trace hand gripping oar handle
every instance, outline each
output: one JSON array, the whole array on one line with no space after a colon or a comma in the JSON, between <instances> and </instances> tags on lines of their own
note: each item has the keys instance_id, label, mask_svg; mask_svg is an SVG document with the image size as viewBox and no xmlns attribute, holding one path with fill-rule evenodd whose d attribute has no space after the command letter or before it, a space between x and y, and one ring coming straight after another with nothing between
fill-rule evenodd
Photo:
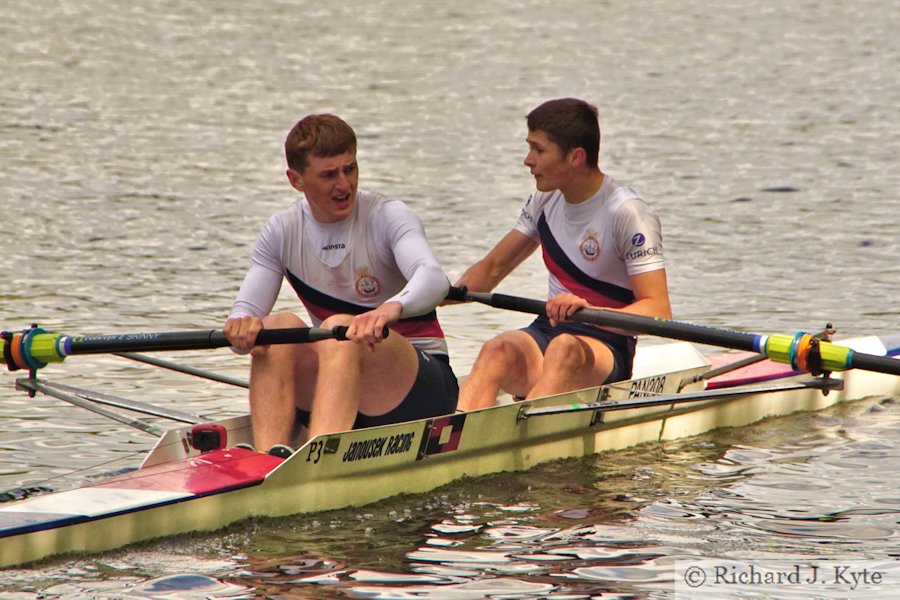
<instances>
[{"instance_id":1,"label":"hand gripping oar handle","mask_svg":"<svg viewBox=\"0 0 900 600\"><path fill-rule=\"evenodd\" d=\"M576 321L674 339L760 353L774 361L789 364L797 371L838 371L856 368L900 376L900 360L888 357L861 353L846 347L819 340L807 333L801 332L794 335L760 335L695 324L650 317L619 311L589 308L581 308L569 318ZM495 293L470 292L464 288L451 288L447 298L453 300L473 301L499 308L542 315L546 315L546 303L542 301Z\"/></svg>"},{"instance_id":2,"label":"hand gripping oar handle","mask_svg":"<svg viewBox=\"0 0 900 600\"><path fill-rule=\"evenodd\" d=\"M126 334L80 337L73 337L54 334L35 326L18 333L0 332L0 353L9 370L24 369L38 369L50 362L61 362L66 356L78 354L189 350L218 348L232 345L221 330L190 331ZM346 340L347 326L338 326L331 328L299 328L263 329L257 337L257 345L308 343L327 339ZM389 334L386 326L383 332L384 338Z\"/></svg>"}]
</instances>

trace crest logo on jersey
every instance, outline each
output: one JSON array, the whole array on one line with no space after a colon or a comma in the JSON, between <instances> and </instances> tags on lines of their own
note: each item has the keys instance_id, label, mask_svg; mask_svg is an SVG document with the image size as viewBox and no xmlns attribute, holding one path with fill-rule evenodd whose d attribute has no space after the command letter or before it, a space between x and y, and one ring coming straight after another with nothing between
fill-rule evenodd
<instances>
[{"instance_id":1,"label":"crest logo on jersey","mask_svg":"<svg viewBox=\"0 0 900 600\"><path fill-rule=\"evenodd\" d=\"M377 296L381 290L381 283L376 277L370 274L364 269L357 272L357 277L355 283L355 288L358 294L365 298L371 298Z\"/></svg>"},{"instance_id":2,"label":"crest logo on jersey","mask_svg":"<svg viewBox=\"0 0 900 600\"><path fill-rule=\"evenodd\" d=\"M580 252L584 259L590 261L594 261L599 257L600 251L600 244L597 238L597 233L593 230L588 230L585 238L579 246Z\"/></svg>"}]
</instances>

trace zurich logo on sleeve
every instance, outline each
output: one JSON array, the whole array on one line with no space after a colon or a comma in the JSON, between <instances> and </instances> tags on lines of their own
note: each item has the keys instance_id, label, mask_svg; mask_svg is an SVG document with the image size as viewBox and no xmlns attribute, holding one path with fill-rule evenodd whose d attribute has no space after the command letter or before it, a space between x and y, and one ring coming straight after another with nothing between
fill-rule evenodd
<instances>
[{"instance_id":1,"label":"zurich logo on sleeve","mask_svg":"<svg viewBox=\"0 0 900 600\"><path fill-rule=\"evenodd\" d=\"M645 235L641 233L637 233L632 236L631 242L633 246L638 247L643 246L646 241Z\"/></svg>"}]
</instances>

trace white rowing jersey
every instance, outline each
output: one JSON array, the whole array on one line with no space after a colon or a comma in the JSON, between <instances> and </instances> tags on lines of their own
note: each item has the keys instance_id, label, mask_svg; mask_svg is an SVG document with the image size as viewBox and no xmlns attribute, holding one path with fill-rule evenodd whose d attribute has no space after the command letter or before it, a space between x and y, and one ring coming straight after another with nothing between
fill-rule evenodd
<instances>
[{"instance_id":1,"label":"white rowing jersey","mask_svg":"<svg viewBox=\"0 0 900 600\"><path fill-rule=\"evenodd\" d=\"M447 354L447 345L435 311L449 289L449 282L427 240L421 221L403 202L359 189L353 212L346 218L336 223L320 223L315 220L305 198L270 217L254 246L250 268L233 305L229 318L248 315L262 317L272 310L283 280L287 279L304 305L315 327L332 314L359 314L375 308L388 301L397 301L403 305L402 318L392 328L418 348L431 353Z\"/></svg>"},{"instance_id":2,"label":"white rowing jersey","mask_svg":"<svg viewBox=\"0 0 900 600\"><path fill-rule=\"evenodd\" d=\"M629 276L664 268L661 227L658 217L632 189L616 182L605 175L602 185L594 196L580 204L568 204L560 191L532 193L526 201L514 228L542 245L543 260L549 272L549 299L565 291L584 298L593 306L619 308L635 301Z\"/></svg>"}]
</instances>

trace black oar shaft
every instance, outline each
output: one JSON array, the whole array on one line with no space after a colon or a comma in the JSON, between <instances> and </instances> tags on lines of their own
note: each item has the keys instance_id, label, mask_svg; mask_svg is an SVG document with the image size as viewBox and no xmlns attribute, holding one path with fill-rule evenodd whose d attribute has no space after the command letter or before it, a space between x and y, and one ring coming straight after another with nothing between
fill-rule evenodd
<instances>
[{"instance_id":1,"label":"black oar shaft","mask_svg":"<svg viewBox=\"0 0 900 600\"><path fill-rule=\"evenodd\" d=\"M621 311L587 308L582 308L573 314L570 319L600 326L630 331L639 334L648 334L691 342L762 353L772 360L789 364L796 369L803 371L823 372L855 368L894 375L900 375L900 360L889 357L861 353L846 347L816 340L809 334L800 333L795 336L777 335L761 335L638 315ZM496 293L469 292L464 288L452 288L447 299L456 300L470 300L496 307L541 315L546 313L546 302ZM813 371L808 360L815 360L818 364Z\"/></svg>"},{"instance_id":2,"label":"black oar shaft","mask_svg":"<svg viewBox=\"0 0 900 600\"><path fill-rule=\"evenodd\" d=\"M69 338L65 346L67 355L124 352L211 349L232 345L221 330L205 330L199 331L165 332L79 337ZM299 328L265 329L260 332L257 338L257 345L306 343L329 339L346 339L346 327L340 326L332 328Z\"/></svg>"},{"instance_id":3,"label":"black oar shaft","mask_svg":"<svg viewBox=\"0 0 900 600\"><path fill-rule=\"evenodd\" d=\"M758 336L753 334L720 329L693 324L685 324L675 321L660 319L618 311L609 311L600 309L582 308L572 315L571 320L620 329L626 329L639 333L672 338L692 342L726 347L743 350L755 351L754 344ZM497 293L485 293L467 292L467 298L499 308L542 315L546 313L546 302Z\"/></svg>"},{"instance_id":4,"label":"black oar shaft","mask_svg":"<svg viewBox=\"0 0 900 600\"><path fill-rule=\"evenodd\" d=\"M900 375L900 360L891 357L874 355L856 352L851 356L851 367L859 369L895 375Z\"/></svg>"},{"instance_id":5,"label":"black oar shaft","mask_svg":"<svg viewBox=\"0 0 900 600\"><path fill-rule=\"evenodd\" d=\"M51 362L60 362L67 356L78 354L118 353L209 349L232 345L221 330L184 331L72 337L50 333L35 325L21 332L0 332L0 364L6 364L10 370L23 369L36 370ZM256 345L309 343L328 339L347 340L348 326L336 326L331 328L305 327L261 330L256 339ZM382 331L382 337L388 337L389 330L386 325Z\"/></svg>"},{"instance_id":6,"label":"black oar shaft","mask_svg":"<svg viewBox=\"0 0 900 600\"><path fill-rule=\"evenodd\" d=\"M220 330L208 330L204 331L192 331L130 334L120 334L97 336L71 337L66 342L65 349L67 355L89 354L117 352L183 350L218 348L229 345L228 340Z\"/></svg>"}]
</instances>

